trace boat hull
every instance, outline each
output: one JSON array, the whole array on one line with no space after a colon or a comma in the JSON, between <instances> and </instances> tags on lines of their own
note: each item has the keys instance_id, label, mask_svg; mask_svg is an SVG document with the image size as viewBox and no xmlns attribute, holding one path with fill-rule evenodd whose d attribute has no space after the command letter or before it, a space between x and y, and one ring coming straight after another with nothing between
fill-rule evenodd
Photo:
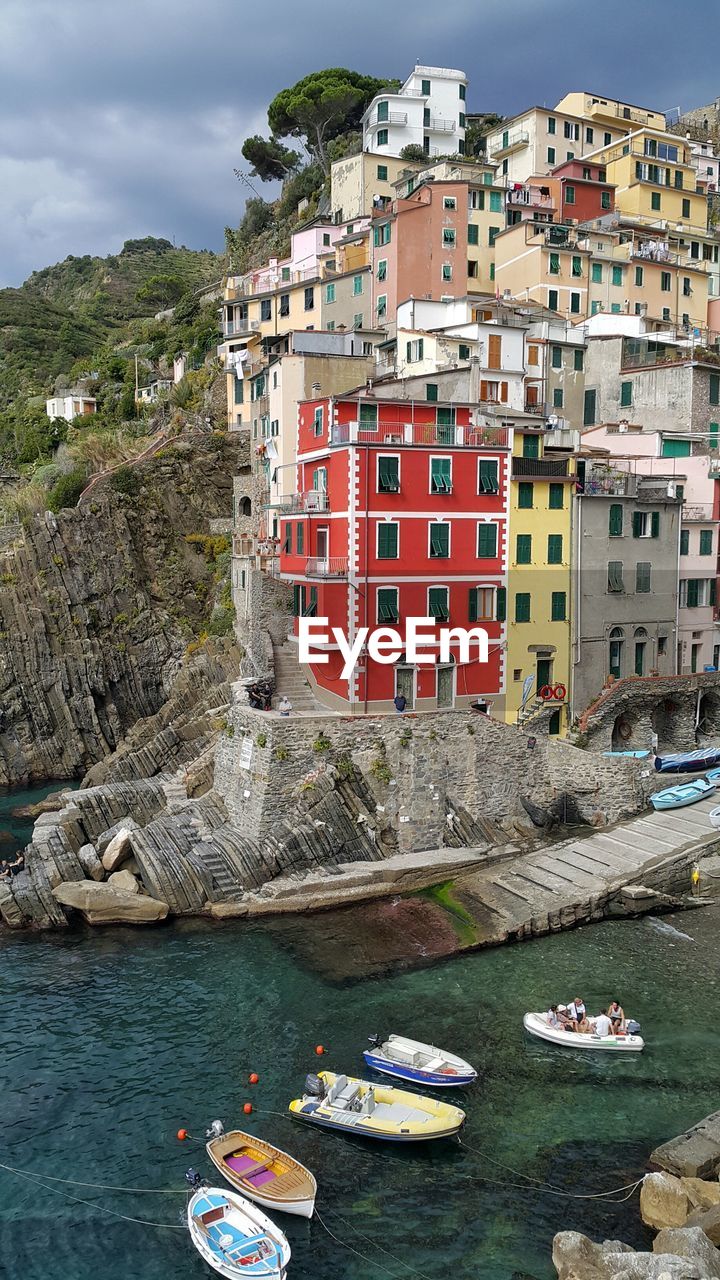
<instances>
[{"instance_id":1,"label":"boat hull","mask_svg":"<svg viewBox=\"0 0 720 1280\"><path fill-rule=\"evenodd\" d=\"M361 1125L349 1126L330 1117L317 1116L312 1104L305 1108L291 1113L295 1119L316 1125L321 1128L333 1130L348 1135L375 1140L405 1144L451 1137L459 1132L464 1121L442 1130L437 1130L430 1133L403 1133L376 1129L372 1130Z\"/></svg>"},{"instance_id":2,"label":"boat hull","mask_svg":"<svg viewBox=\"0 0 720 1280\"><path fill-rule=\"evenodd\" d=\"M187 1208L187 1220L193 1244L208 1265L228 1280L235 1280L241 1276L256 1280L286 1280L287 1268L291 1256L289 1244L284 1235L267 1216L237 1193L220 1188L202 1187L192 1197ZM247 1257L247 1247L260 1240L266 1243L257 1251L259 1255L255 1261ZM228 1211L212 1221L223 1203ZM201 1215L206 1217L206 1225L201 1224ZM244 1251L246 1260L240 1261Z\"/></svg>"},{"instance_id":3,"label":"boat hull","mask_svg":"<svg viewBox=\"0 0 720 1280\"><path fill-rule=\"evenodd\" d=\"M651 796L650 802L655 811L662 811L682 808L700 801L716 791L715 785L699 779L697 782L666 789Z\"/></svg>"},{"instance_id":4,"label":"boat hull","mask_svg":"<svg viewBox=\"0 0 720 1280\"><path fill-rule=\"evenodd\" d=\"M556 1029L549 1026L543 1013L526 1013L523 1019L524 1028L529 1034L548 1042L571 1049L600 1052L639 1052L645 1047L642 1037L635 1035L599 1037L594 1035Z\"/></svg>"},{"instance_id":5,"label":"boat hull","mask_svg":"<svg viewBox=\"0 0 720 1280\"><path fill-rule=\"evenodd\" d=\"M711 826L716 829L720 829L720 805L711 810L708 816Z\"/></svg>"},{"instance_id":6,"label":"boat hull","mask_svg":"<svg viewBox=\"0 0 720 1280\"><path fill-rule=\"evenodd\" d=\"M403 1144L447 1138L459 1132L465 1120L465 1112L449 1103L411 1093L385 1084L377 1085L367 1081L323 1071L318 1076L325 1092L310 1093L289 1103L290 1114L296 1119L319 1127L374 1140Z\"/></svg>"},{"instance_id":7,"label":"boat hull","mask_svg":"<svg viewBox=\"0 0 720 1280\"><path fill-rule=\"evenodd\" d=\"M465 1086L472 1084L477 1078L477 1073L472 1069L468 1069L465 1073L459 1072L453 1075L437 1072L429 1072L403 1064L394 1062L382 1056L374 1054L370 1051L364 1051L363 1056L367 1065L377 1071L389 1076L410 1082L438 1088L443 1088Z\"/></svg>"},{"instance_id":8,"label":"boat hull","mask_svg":"<svg viewBox=\"0 0 720 1280\"><path fill-rule=\"evenodd\" d=\"M243 1131L231 1131L209 1141L206 1145L208 1155L221 1176L243 1196L271 1212L278 1211L307 1218L312 1218L317 1190L317 1183L313 1174L296 1160L280 1149ZM239 1163L248 1167L243 1170L233 1167L234 1153L245 1146L256 1150L255 1163L246 1158ZM266 1160L279 1176L273 1178L270 1172L259 1168ZM284 1179L278 1165L288 1165ZM284 1191L283 1183L289 1184Z\"/></svg>"},{"instance_id":9,"label":"boat hull","mask_svg":"<svg viewBox=\"0 0 720 1280\"><path fill-rule=\"evenodd\" d=\"M655 771L666 773L701 772L705 769L720 764L720 748L701 750L685 753L677 753L662 757L655 757Z\"/></svg>"}]
</instances>

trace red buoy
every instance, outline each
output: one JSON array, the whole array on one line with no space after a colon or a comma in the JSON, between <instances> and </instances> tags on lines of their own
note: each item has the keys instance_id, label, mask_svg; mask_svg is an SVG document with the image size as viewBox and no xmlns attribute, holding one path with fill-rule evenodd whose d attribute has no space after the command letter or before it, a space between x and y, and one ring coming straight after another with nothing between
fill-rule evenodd
<instances>
[{"instance_id":1,"label":"red buoy","mask_svg":"<svg viewBox=\"0 0 720 1280\"><path fill-rule=\"evenodd\" d=\"M317 1045L315 1049L315 1053L319 1056L323 1055L325 1052L325 1048L321 1045Z\"/></svg>"},{"instance_id":2,"label":"red buoy","mask_svg":"<svg viewBox=\"0 0 720 1280\"><path fill-rule=\"evenodd\" d=\"M243 1107L244 1113L248 1115L252 1113L253 1109L252 1104L248 1102L246 1102Z\"/></svg>"},{"instance_id":3,"label":"red buoy","mask_svg":"<svg viewBox=\"0 0 720 1280\"><path fill-rule=\"evenodd\" d=\"M259 1075L253 1072L249 1076L249 1083L253 1085L259 1083Z\"/></svg>"},{"instance_id":4,"label":"red buoy","mask_svg":"<svg viewBox=\"0 0 720 1280\"><path fill-rule=\"evenodd\" d=\"M183 1141L187 1138L187 1133L186 1129L182 1128L177 1131L176 1136L179 1141Z\"/></svg>"}]
</instances>

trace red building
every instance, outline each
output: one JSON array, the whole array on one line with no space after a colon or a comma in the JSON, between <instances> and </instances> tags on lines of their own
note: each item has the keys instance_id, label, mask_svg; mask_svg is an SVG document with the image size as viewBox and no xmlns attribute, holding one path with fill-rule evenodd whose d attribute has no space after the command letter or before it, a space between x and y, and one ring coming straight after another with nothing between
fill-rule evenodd
<instances>
[{"instance_id":1,"label":"red building","mask_svg":"<svg viewBox=\"0 0 720 1280\"><path fill-rule=\"evenodd\" d=\"M488 663L478 662L476 647L464 662L458 642L450 645L450 662L439 665L411 664L404 653L396 664L383 665L363 651L350 679L342 676L344 659L338 645L328 645L328 663L312 662L308 673L319 698L329 706L352 713L392 711L395 692L404 693L409 706L421 710L464 705L483 697L501 704L504 687L505 596L509 478L510 430L478 423L479 410L469 405L383 399L366 395L304 401L299 406L297 467L298 495L281 522L280 575L294 584L295 634L299 616L326 618L352 642L360 628L394 627L404 639L407 618L433 617L438 628L482 626L489 636Z\"/></svg>"},{"instance_id":2,"label":"red building","mask_svg":"<svg viewBox=\"0 0 720 1280\"><path fill-rule=\"evenodd\" d=\"M564 223L571 219L580 223L604 216L614 210L615 185L606 182L605 166L580 158L566 161L552 169L552 179L558 193L556 205L559 211L559 222Z\"/></svg>"}]
</instances>

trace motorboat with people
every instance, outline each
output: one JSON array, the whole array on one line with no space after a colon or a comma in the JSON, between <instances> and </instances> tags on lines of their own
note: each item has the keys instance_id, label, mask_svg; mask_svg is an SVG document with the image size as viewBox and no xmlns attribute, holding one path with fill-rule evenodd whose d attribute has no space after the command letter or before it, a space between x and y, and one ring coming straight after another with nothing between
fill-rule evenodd
<instances>
[{"instance_id":1,"label":"motorboat with people","mask_svg":"<svg viewBox=\"0 0 720 1280\"><path fill-rule=\"evenodd\" d=\"M317 1191L317 1183L314 1175L297 1160L269 1142L239 1130L225 1131L220 1121L214 1121L206 1136L210 1139L206 1145L208 1156L221 1174L237 1191L265 1208L274 1209L308 1218L312 1217Z\"/></svg>"},{"instance_id":2,"label":"motorboat with people","mask_svg":"<svg viewBox=\"0 0 720 1280\"><path fill-rule=\"evenodd\" d=\"M453 1054L430 1045L399 1035L391 1034L385 1039L379 1036L369 1037L370 1048L363 1053L366 1064L379 1072L408 1081L439 1087L455 1087L472 1084L477 1079L477 1072L468 1062Z\"/></svg>"},{"instance_id":3,"label":"motorboat with people","mask_svg":"<svg viewBox=\"0 0 720 1280\"><path fill-rule=\"evenodd\" d=\"M539 1012L529 1012L524 1015L523 1024L526 1031L537 1038L568 1048L584 1050L619 1052L638 1052L644 1048L644 1041L639 1033L640 1025L632 1020L627 1020L625 1032L613 1031L605 1035L596 1034L592 1027L593 1020L590 1020L590 1030L586 1032L579 1031L563 1026L554 1026L550 1024L547 1013Z\"/></svg>"},{"instance_id":4,"label":"motorboat with people","mask_svg":"<svg viewBox=\"0 0 720 1280\"><path fill-rule=\"evenodd\" d=\"M709 747L683 753L676 753L655 757L654 766L656 771L665 773L692 772L701 772L708 768L720 765L720 747Z\"/></svg>"},{"instance_id":5,"label":"motorboat with people","mask_svg":"<svg viewBox=\"0 0 720 1280\"><path fill-rule=\"evenodd\" d=\"M392 1086L378 1085L342 1074L326 1071L307 1075L303 1096L289 1103L290 1114L297 1119L326 1128L380 1140L407 1143L448 1137L458 1133L465 1120L464 1111L447 1103L400 1090Z\"/></svg>"},{"instance_id":6,"label":"motorboat with people","mask_svg":"<svg viewBox=\"0 0 720 1280\"><path fill-rule=\"evenodd\" d=\"M715 793L716 789L716 784L703 777L689 782L654 793L650 798L651 805L657 811L661 811L680 808L693 804Z\"/></svg>"},{"instance_id":7,"label":"motorboat with people","mask_svg":"<svg viewBox=\"0 0 720 1280\"><path fill-rule=\"evenodd\" d=\"M262 1211L235 1192L204 1185L193 1169L185 1176L195 1189L188 1205L187 1220L193 1244L202 1257L216 1272L230 1280L242 1277L254 1280L285 1280L291 1253L287 1238Z\"/></svg>"}]
</instances>

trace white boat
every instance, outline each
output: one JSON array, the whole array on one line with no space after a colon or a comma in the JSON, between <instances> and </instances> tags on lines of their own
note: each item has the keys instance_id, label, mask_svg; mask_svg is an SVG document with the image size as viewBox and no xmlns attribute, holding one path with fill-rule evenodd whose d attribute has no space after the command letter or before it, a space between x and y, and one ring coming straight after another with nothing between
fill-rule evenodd
<instances>
[{"instance_id":1,"label":"white boat","mask_svg":"<svg viewBox=\"0 0 720 1280\"><path fill-rule=\"evenodd\" d=\"M240 1276L257 1280L284 1280L291 1253L287 1238L262 1211L238 1194L224 1189L201 1186L193 1195L188 1206L187 1217L191 1238L197 1250L209 1265L228 1280L236 1280Z\"/></svg>"},{"instance_id":2,"label":"white boat","mask_svg":"<svg viewBox=\"0 0 720 1280\"><path fill-rule=\"evenodd\" d=\"M712 827L716 829L720 829L720 806L715 806L709 813L709 820Z\"/></svg>"},{"instance_id":3,"label":"white boat","mask_svg":"<svg viewBox=\"0 0 720 1280\"><path fill-rule=\"evenodd\" d=\"M530 1012L523 1017L523 1025L530 1034L546 1041L574 1049L619 1052L640 1052L644 1047L644 1041L640 1035L634 1034L600 1036L593 1033L578 1033L548 1026L546 1013Z\"/></svg>"},{"instance_id":4,"label":"white boat","mask_svg":"<svg viewBox=\"0 0 720 1280\"><path fill-rule=\"evenodd\" d=\"M477 1072L470 1064L458 1056L424 1043L415 1041L403 1036L391 1034L385 1041L375 1035L370 1041L372 1048L363 1052L367 1065L382 1073L398 1078L435 1087L454 1087L472 1084L477 1079Z\"/></svg>"}]
</instances>

